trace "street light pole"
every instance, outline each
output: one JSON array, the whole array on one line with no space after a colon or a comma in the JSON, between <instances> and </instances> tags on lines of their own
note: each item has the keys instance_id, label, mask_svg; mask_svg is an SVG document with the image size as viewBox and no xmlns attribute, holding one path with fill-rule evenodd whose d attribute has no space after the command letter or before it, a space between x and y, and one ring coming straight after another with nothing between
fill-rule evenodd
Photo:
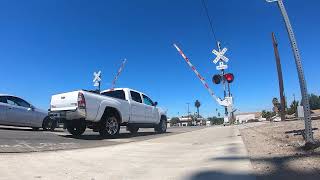
<instances>
[{"instance_id":1,"label":"street light pole","mask_svg":"<svg viewBox=\"0 0 320 180\"><path fill-rule=\"evenodd\" d=\"M308 93L305 79L302 66L301 59L297 44L291 24L289 18L282 0L265 0L268 2L273 2L277 1L277 3L279 7L283 17L289 37L291 44L295 60L297 70L299 79L301 95L302 95L302 102L304 109L305 130L305 136L306 146L312 145L316 144L313 138L312 127L311 117L310 113L310 109Z\"/></svg>"}]
</instances>

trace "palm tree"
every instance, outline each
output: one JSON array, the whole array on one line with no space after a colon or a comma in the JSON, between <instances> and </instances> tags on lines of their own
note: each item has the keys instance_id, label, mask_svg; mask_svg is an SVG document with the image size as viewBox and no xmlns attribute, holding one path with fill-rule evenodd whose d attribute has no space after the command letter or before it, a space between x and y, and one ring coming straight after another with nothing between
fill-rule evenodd
<instances>
[{"instance_id":1,"label":"palm tree","mask_svg":"<svg viewBox=\"0 0 320 180\"><path fill-rule=\"evenodd\" d=\"M199 108L201 105L200 101L196 100L195 103L195 107L197 108L197 112L198 116L197 114L198 118L199 118Z\"/></svg>"},{"instance_id":2,"label":"palm tree","mask_svg":"<svg viewBox=\"0 0 320 180\"><path fill-rule=\"evenodd\" d=\"M272 100L272 103L275 107L278 103L279 105L279 101L278 98L275 98L275 96Z\"/></svg>"},{"instance_id":3,"label":"palm tree","mask_svg":"<svg viewBox=\"0 0 320 180\"><path fill-rule=\"evenodd\" d=\"M278 112L280 109L280 104L278 98L274 98L272 99L272 103L274 107L275 108L273 108L276 113L278 113Z\"/></svg>"}]
</instances>

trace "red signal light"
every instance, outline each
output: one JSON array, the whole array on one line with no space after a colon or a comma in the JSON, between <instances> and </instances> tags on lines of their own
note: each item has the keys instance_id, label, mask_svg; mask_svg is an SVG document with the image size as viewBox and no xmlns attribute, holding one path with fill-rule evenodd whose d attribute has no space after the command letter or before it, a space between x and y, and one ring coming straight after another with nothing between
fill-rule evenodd
<instances>
[{"instance_id":1,"label":"red signal light","mask_svg":"<svg viewBox=\"0 0 320 180\"><path fill-rule=\"evenodd\" d=\"M229 83L232 83L234 79L234 75L232 73L228 73L224 75L225 80Z\"/></svg>"}]
</instances>

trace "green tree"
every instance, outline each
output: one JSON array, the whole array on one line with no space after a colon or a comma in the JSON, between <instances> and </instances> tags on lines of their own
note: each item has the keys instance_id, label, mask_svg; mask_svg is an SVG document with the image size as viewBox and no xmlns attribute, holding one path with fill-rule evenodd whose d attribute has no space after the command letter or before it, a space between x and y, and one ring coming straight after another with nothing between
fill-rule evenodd
<instances>
[{"instance_id":1,"label":"green tree","mask_svg":"<svg viewBox=\"0 0 320 180\"><path fill-rule=\"evenodd\" d=\"M297 115L297 108L299 104L299 101L294 100L290 105L290 106L287 111L287 114L292 115L293 113L296 117Z\"/></svg>"},{"instance_id":2,"label":"green tree","mask_svg":"<svg viewBox=\"0 0 320 180\"><path fill-rule=\"evenodd\" d=\"M311 94L309 97L310 108L311 110L320 109L320 97L314 94Z\"/></svg>"},{"instance_id":3,"label":"green tree","mask_svg":"<svg viewBox=\"0 0 320 180\"><path fill-rule=\"evenodd\" d=\"M209 116L208 121L210 121L210 124L213 125L220 125L224 123L224 118L220 118L213 116L214 117L210 117Z\"/></svg>"},{"instance_id":4,"label":"green tree","mask_svg":"<svg viewBox=\"0 0 320 180\"><path fill-rule=\"evenodd\" d=\"M278 98L273 98L272 101L272 103L274 107L274 111L277 112L280 110L280 104Z\"/></svg>"},{"instance_id":5,"label":"green tree","mask_svg":"<svg viewBox=\"0 0 320 180\"><path fill-rule=\"evenodd\" d=\"M272 104L275 105L279 104L279 102L278 98L274 97L272 100Z\"/></svg>"},{"instance_id":6,"label":"green tree","mask_svg":"<svg viewBox=\"0 0 320 180\"><path fill-rule=\"evenodd\" d=\"M199 113L199 109L201 105L200 101L196 100L195 102L195 106L197 109L197 111L198 119L200 114Z\"/></svg>"},{"instance_id":7,"label":"green tree","mask_svg":"<svg viewBox=\"0 0 320 180\"><path fill-rule=\"evenodd\" d=\"M276 115L276 113L274 112L263 110L262 113L262 117L265 118L267 119L265 120L270 120L272 117Z\"/></svg>"},{"instance_id":8,"label":"green tree","mask_svg":"<svg viewBox=\"0 0 320 180\"><path fill-rule=\"evenodd\" d=\"M170 124L172 126L173 126L179 123L180 123L180 119L177 117L173 117L172 119L171 117Z\"/></svg>"}]
</instances>

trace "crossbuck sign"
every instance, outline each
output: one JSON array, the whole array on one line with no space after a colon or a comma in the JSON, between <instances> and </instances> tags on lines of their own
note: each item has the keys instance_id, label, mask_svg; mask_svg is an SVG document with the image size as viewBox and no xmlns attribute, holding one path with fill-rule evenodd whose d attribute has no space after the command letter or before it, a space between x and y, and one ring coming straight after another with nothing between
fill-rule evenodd
<instances>
[{"instance_id":1,"label":"crossbuck sign","mask_svg":"<svg viewBox=\"0 0 320 180\"><path fill-rule=\"evenodd\" d=\"M94 85L95 87L99 87L101 80L101 71L97 72L99 73L95 72L94 72L93 76L94 74L94 80L93 78Z\"/></svg>"},{"instance_id":2,"label":"crossbuck sign","mask_svg":"<svg viewBox=\"0 0 320 180\"><path fill-rule=\"evenodd\" d=\"M223 48L221 51L219 47L219 51L218 51L214 49L214 50L211 52L217 56L213 61L216 65L219 61L219 65L215 67L218 69L216 70L223 70L228 68L228 67L225 63L224 65L224 61L226 64L229 60L224 54L226 53L228 49L227 48Z\"/></svg>"}]
</instances>

